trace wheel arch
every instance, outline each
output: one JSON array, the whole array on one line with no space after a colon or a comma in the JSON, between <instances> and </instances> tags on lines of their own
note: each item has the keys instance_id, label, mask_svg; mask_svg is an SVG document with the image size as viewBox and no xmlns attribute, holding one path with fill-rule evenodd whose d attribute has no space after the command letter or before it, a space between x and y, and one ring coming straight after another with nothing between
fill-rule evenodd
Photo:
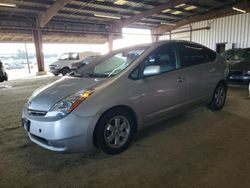
<instances>
[{"instance_id":1,"label":"wheel arch","mask_svg":"<svg viewBox=\"0 0 250 188\"><path fill-rule=\"evenodd\" d=\"M69 69L70 70L69 66L64 66L60 69L62 70L65 69Z\"/></svg>"},{"instance_id":2,"label":"wheel arch","mask_svg":"<svg viewBox=\"0 0 250 188\"><path fill-rule=\"evenodd\" d=\"M225 86L226 90L228 89L228 85L226 80L222 79L224 80L220 80L216 86L215 89L219 86L217 85L223 84Z\"/></svg>"}]
</instances>

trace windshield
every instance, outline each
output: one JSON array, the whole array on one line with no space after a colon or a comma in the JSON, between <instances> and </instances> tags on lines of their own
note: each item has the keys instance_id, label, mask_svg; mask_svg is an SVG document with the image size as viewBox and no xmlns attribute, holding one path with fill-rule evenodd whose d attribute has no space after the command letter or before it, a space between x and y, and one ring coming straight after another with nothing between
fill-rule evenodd
<instances>
[{"instance_id":1,"label":"windshield","mask_svg":"<svg viewBox=\"0 0 250 188\"><path fill-rule=\"evenodd\" d=\"M76 72L77 76L90 77L110 77L118 74L128 67L131 64L146 50L146 47L142 47L138 48L127 50L120 51L116 53L107 55L98 62L89 64L81 69L80 69Z\"/></svg>"},{"instance_id":2,"label":"windshield","mask_svg":"<svg viewBox=\"0 0 250 188\"><path fill-rule=\"evenodd\" d=\"M78 53L65 53L61 55L59 59L60 60L79 60L79 56Z\"/></svg>"},{"instance_id":3,"label":"windshield","mask_svg":"<svg viewBox=\"0 0 250 188\"><path fill-rule=\"evenodd\" d=\"M65 53L61 55L59 59L60 60L65 60L69 59L69 54L67 53Z\"/></svg>"}]
</instances>

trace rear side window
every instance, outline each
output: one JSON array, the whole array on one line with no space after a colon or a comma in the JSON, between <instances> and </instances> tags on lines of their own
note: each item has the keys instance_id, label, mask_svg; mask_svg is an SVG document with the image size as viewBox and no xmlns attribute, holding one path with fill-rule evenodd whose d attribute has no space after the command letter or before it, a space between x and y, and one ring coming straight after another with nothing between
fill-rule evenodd
<instances>
[{"instance_id":1,"label":"rear side window","mask_svg":"<svg viewBox=\"0 0 250 188\"><path fill-rule=\"evenodd\" d=\"M216 57L217 56L215 52L209 49L206 49L204 50L207 57L207 62L210 62L215 61Z\"/></svg>"},{"instance_id":2,"label":"rear side window","mask_svg":"<svg viewBox=\"0 0 250 188\"><path fill-rule=\"evenodd\" d=\"M205 52L203 47L202 49L202 47L190 44L183 44L180 50L180 55L182 63L186 66L192 66L200 64L205 63L207 62L207 58Z\"/></svg>"}]
</instances>

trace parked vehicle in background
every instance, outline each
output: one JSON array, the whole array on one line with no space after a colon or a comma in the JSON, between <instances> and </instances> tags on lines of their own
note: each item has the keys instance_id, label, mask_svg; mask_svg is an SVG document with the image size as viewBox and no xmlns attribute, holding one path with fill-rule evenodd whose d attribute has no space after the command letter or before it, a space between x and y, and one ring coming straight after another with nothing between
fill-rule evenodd
<instances>
[{"instance_id":1,"label":"parked vehicle in background","mask_svg":"<svg viewBox=\"0 0 250 188\"><path fill-rule=\"evenodd\" d=\"M141 45L114 51L77 70L77 73L62 78L53 83L35 91L24 106L22 116L22 125L26 130L31 141L49 150L60 152L84 152L92 150L96 147L110 154L117 154L127 149L137 131L143 127L176 115L202 105L206 105L212 110L218 110L222 109L226 100L227 86L226 80L228 72L228 68L224 59L215 52L199 44L185 41L162 41L156 43Z\"/></svg>"},{"instance_id":2,"label":"parked vehicle in background","mask_svg":"<svg viewBox=\"0 0 250 188\"><path fill-rule=\"evenodd\" d=\"M249 88L248 86L249 94L249 98L250 96L250 81L249 84Z\"/></svg>"},{"instance_id":3,"label":"parked vehicle in background","mask_svg":"<svg viewBox=\"0 0 250 188\"><path fill-rule=\"evenodd\" d=\"M76 63L73 63L71 67L71 71L74 71L92 62L98 58L99 57L101 56L99 55L92 55L94 56L89 56L85 58L80 62Z\"/></svg>"},{"instance_id":4,"label":"parked vehicle in background","mask_svg":"<svg viewBox=\"0 0 250 188\"><path fill-rule=\"evenodd\" d=\"M20 62L12 62L10 63L6 63L4 64L6 69L8 70L21 69L25 68L23 64Z\"/></svg>"},{"instance_id":5,"label":"parked vehicle in background","mask_svg":"<svg viewBox=\"0 0 250 188\"><path fill-rule=\"evenodd\" d=\"M3 82L8 80L8 75L5 70L3 63L0 61L0 82Z\"/></svg>"},{"instance_id":6,"label":"parked vehicle in background","mask_svg":"<svg viewBox=\"0 0 250 188\"><path fill-rule=\"evenodd\" d=\"M69 53L65 53L61 55L59 59L55 62L49 65L50 72L57 76L60 74L64 75L63 76L70 72L71 69L73 64L82 62L83 59L89 56L94 55L100 55L99 53L93 52L80 52L82 53L75 52L71 52Z\"/></svg>"},{"instance_id":7,"label":"parked vehicle in background","mask_svg":"<svg viewBox=\"0 0 250 188\"><path fill-rule=\"evenodd\" d=\"M228 60L233 56L234 56L239 53L239 51L242 49L240 48L233 48L235 49L230 49L225 51L221 53L221 56L225 58L227 60Z\"/></svg>"},{"instance_id":8,"label":"parked vehicle in background","mask_svg":"<svg viewBox=\"0 0 250 188\"><path fill-rule=\"evenodd\" d=\"M246 49L241 49L229 50L221 55L225 57L229 67L228 82L232 84L244 84L248 85L250 81L250 48L244 48Z\"/></svg>"}]
</instances>

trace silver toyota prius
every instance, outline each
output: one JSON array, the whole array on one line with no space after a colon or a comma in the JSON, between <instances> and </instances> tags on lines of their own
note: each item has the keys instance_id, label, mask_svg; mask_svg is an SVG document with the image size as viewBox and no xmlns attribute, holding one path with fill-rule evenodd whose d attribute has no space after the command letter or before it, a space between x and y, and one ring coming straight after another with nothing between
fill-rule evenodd
<instances>
[{"instance_id":1,"label":"silver toyota prius","mask_svg":"<svg viewBox=\"0 0 250 188\"><path fill-rule=\"evenodd\" d=\"M220 110L224 105L226 99L227 87L226 81L228 69L224 59L213 51L199 44L185 41L164 41L155 43L131 47L114 51L81 68L73 73L35 91L24 106L22 114L22 125L26 130L31 141L49 150L65 153L80 152L88 152L97 148L109 154L117 154L127 149L137 131L143 127L163 120L172 116L202 105L206 105L212 110Z\"/></svg>"}]
</instances>

